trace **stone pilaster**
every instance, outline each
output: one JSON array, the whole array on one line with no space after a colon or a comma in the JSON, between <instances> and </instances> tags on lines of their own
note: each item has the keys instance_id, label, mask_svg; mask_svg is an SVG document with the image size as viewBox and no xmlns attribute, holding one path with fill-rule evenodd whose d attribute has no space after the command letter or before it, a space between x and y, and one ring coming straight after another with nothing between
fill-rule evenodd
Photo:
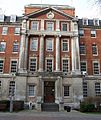
<instances>
[{"instance_id":1,"label":"stone pilaster","mask_svg":"<svg viewBox=\"0 0 101 120\"><path fill-rule=\"evenodd\" d=\"M44 19L41 19L41 30L44 30Z\"/></svg>"},{"instance_id":2,"label":"stone pilaster","mask_svg":"<svg viewBox=\"0 0 101 120\"><path fill-rule=\"evenodd\" d=\"M22 26L21 37L20 49L19 60L19 71L17 72L22 73L26 73L27 71L27 59L28 45L28 37L26 35L27 25L27 21L25 18L22 22Z\"/></svg>"},{"instance_id":3,"label":"stone pilaster","mask_svg":"<svg viewBox=\"0 0 101 120\"><path fill-rule=\"evenodd\" d=\"M39 80L37 88L37 110L40 111L41 111L41 107L42 99L42 79L43 78L39 77Z\"/></svg>"},{"instance_id":4,"label":"stone pilaster","mask_svg":"<svg viewBox=\"0 0 101 120\"><path fill-rule=\"evenodd\" d=\"M44 36L41 36L40 39L40 46L39 59L39 72L42 72L43 71L44 59Z\"/></svg>"},{"instance_id":5,"label":"stone pilaster","mask_svg":"<svg viewBox=\"0 0 101 120\"><path fill-rule=\"evenodd\" d=\"M56 39L56 71L60 71L60 43L59 36L57 36Z\"/></svg>"},{"instance_id":6,"label":"stone pilaster","mask_svg":"<svg viewBox=\"0 0 101 120\"><path fill-rule=\"evenodd\" d=\"M80 60L79 49L79 45L78 34L78 30L75 28L78 28L77 23L78 22L72 22L71 27L71 28L74 33L74 35L71 39L72 53L72 73L76 74L80 74Z\"/></svg>"},{"instance_id":7,"label":"stone pilaster","mask_svg":"<svg viewBox=\"0 0 101 120\"><path fill-rule=\"evenodd\" d=\"M56 20L56 31L60 31L60 24L59 20Z\"/></svg>"}]
</instances>

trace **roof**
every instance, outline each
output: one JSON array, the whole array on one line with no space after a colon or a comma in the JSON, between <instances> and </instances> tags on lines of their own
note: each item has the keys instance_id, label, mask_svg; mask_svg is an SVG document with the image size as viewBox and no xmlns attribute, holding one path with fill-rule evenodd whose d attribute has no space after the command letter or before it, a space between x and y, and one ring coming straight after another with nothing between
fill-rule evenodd
<instances>
[{"instance_id":1,"label":"roof","mask_svg":"<svg viewBox=\"0 0 101 120\"><path fill-rule=\"evenodd\" d=\"M47 7L37 11L35 11L31 13L26 15L28 17L30 17L37 14L42 13L45 11L49 11L52 10L66 17L69 17L70 19L74 19L74 17L67 14L60 10L55 8L56 7L51 6L50 8L49 6ZM25 16L24 15L24 17L25 17Z\"/></svg>"},{"instance_id":2,"label":"roof","mask_svg":"<svg viewBox=\"0 0 101 120\"><path fill-rule=\"evenodd\" d=\"M75 9L75 8L68 5L57 5L53 4L55 5L51 4L27 4L29 5L25 5L25 7L32 7L41 8L52 7L56 8L69 9Z\"/></svg>"},{"instance_id":3,"label":"roof","mask_svg":"<svg viewBox=\"0 0 101 120\"><path fill-rule=\"evenodd\" d=\"M86 17L86 19L88 22L88 24L86 25L83 24L83 20L85 19L78 19L78 23L79 27L97 27L97 28L101 27L101 20L97 19L93 18L95 19L87 19ZM98 25L95 25L94 21L97 20L98 20Z\"/></svg>"},{"instance_id":4,"label":"roof","mask_svg":"<svg viewBox=\"0 0 101 120\"><path fill-rule=\"evenodd\" d=\"M3 22L7 23L10 23L10 18L11 16L2 15L4 16L4 20L1 22L0 20L0 23L5 23ZM16 16L16 18L15 22L12 23L20 23L21 22L21 18L23 17L20 16Z\"/></svg>"}]
</instances>

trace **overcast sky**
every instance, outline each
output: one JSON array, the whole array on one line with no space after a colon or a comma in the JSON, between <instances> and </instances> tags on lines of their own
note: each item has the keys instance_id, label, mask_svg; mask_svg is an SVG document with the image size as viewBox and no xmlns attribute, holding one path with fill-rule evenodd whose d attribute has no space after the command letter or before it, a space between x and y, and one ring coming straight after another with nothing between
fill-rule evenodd
<instances>
[{"instance_id":1,"label":"overcast sky","mask_svg":"<svg viewBox=\"0 0 101 120\"><path fill-rule=\"evenodd\" d=\"M47 4L54 4L65 5L69 5L75 7L76 12L76 16L79 16L79 18L85 17L92 18L98 18L100 17L101 19L101 14L99 14L99 12L93 4L93 1L95 0L0 0L0 10L1 14L2 12L6 15L10 15L14 14L21 15L24 13L24 6L28 4L42 4L40 3Z\"/></svg>"}]
</instances>

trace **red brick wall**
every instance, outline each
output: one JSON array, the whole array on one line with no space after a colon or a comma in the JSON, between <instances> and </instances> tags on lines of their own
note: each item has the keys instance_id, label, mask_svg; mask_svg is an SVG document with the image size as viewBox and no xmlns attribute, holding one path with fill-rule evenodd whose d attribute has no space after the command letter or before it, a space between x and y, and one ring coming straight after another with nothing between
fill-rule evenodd
<instances>
[{"instance_id":1,"label":"red brick wall","mask_svg":"<svg viewBox=\"0 0 101 120\"><path fill-rule=\"evenodd\" d=\"M2 26L0 26L0 41L4 40L6 43L6 48L5 53L0 53L0 57L3 58L4 58L4 73L9 73L10 67L10 62L11 58L14 59L18 59L19 57L19 51L17 54L13 54L12 52L13 48L13 43L16 39L19 43L19 50L20 48L20 35L14 35L14 33L15 27L13 27L9 26L8 29L8 34L6 35L2 35Z\"/></svg>"},{"instance_id":2,"label":"red brick wall","mask_svg":"<svg viewBox=\"0 0 101 120\"><path fill-rule=\"evenodd\" d=\"M93 73L93 62L92 64L93 60L99 60L100 62L100 72L101 70L101 29L96 29L96 37L95 38L91 38L91 30L92 29L88 28L83 29L86 30L84 32L84 36L80 38L80 43L84 43L86 47L86 55L81 55L80 57L82 61L85 60L87 61L87 71L89 75L92 75ZM95 43L97 45L98 49L98 56L93 56L92 51L92 44L94 44Z\"/></svg>"}]
</instances>

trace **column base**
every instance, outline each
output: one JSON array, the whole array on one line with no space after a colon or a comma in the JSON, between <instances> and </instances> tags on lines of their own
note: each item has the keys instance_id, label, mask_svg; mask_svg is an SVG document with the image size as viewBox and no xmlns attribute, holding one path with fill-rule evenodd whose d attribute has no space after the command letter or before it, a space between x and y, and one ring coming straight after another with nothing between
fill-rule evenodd
<instances>
[{"instance_id":1,"label":"column base","mask_svg":"<svg viewBox=\"0 0 101 120\"><path fill-rule=\"evenodd\" d=\"M23 74L27 74L27 69L21 68L18 70L18 73Z\"/></svg>"},{"instance_id":2,"label":"column base","mask_svg":"<svg viewBox=\"0 0 101 120\"><path fill-rule=\"evenodd\" d=\"M70 73L73 75L81 75L81 74L80 70L74 70Z\"/></svg>"},{"instance_id":3,"label":"column base","mask_svg":"<svg viewBox=\"0 0 101 120\"><path fill-rule=\"evenodd\" d=\"M41 106L42 100L41 102L42 97L38 96L40 97L37 97L37 104L36 109L39 111L41 111Z\"/></svg>"}]
</instances>

